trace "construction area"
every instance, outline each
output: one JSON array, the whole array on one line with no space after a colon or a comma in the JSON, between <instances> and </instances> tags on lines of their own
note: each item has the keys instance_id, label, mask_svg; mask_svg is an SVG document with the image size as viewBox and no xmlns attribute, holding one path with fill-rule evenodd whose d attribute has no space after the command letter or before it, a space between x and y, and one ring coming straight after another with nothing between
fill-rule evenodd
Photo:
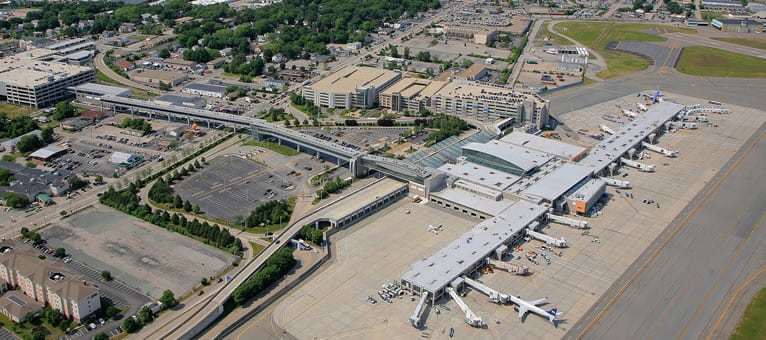
<instances>
[{"instance_id":1,"label":"construction area","mask_svg":"<svg viewBox=\"0 0 766 340\"><path fill-rule=\"evenodd\" d=\"M758 110L724 104L725 110L710 110L710 105L691 107L706 100L665 93L663 109L653 111L642 95L626 97L569 113L559 118L563 124L555 132L562 141L585 147L596 144L622 143L613 155L603 146L597 147L578 164L592 167L623 185L608 188L585 214L575 218L583 224L556 224L544 210L538 211L528 203L505 203L511 207L501 216L510 216L513 209L531 211L520 215L516 226L509 222L514 235L506 235L511 244L484 238L500 220L496 217L483 220L431 202L424 205L402 200L363 222L337 234L331 239L337 261L286 298L273 312L273 322L298 338L401 335L470 338L502 338L511 334L517 338L561 338L679 213L765 119ZM473 247L474 251L475 263L459 263L456 273L445 267L447 276L425 279L430 267L446 266L435 260L463 247ZM686 117L670 124L641 120L641 116L656 117L675 114L686 111ZM657 137L641 125L666 127L668 131ZM504 255L498 260L496 249L483 248L496 241ZM524 231L525 226L548 235L539 236ZM604 157L620 162L623 166L613 167ZM638 135L621 137L621 130ZM637 143L643 149L631 150L632 143ZM421 294L432 284L433 292ZM649 113L644 113L641 105L648 106ZM645 138L656 143L640 143ZM606 130L616 134L613 139Z\"/></svg>"}]
</instances>

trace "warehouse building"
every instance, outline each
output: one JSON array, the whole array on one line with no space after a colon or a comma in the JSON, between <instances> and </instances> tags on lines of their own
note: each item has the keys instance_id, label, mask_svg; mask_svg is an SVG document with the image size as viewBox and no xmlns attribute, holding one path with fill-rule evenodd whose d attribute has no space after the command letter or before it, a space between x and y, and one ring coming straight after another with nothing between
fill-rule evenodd
<instances>
[{"instance_id":1,"label":"warehouse building","mask_svg":"<svg viewBox=\"0 0 766 340\"><path fill-rule=\"evenodd\" d=\"M159 86L160 82L168 84L175 86L180 84L188 79L188 75L177 72L152 70L146 69L139 72L135 72L130 75L130 79L135 81L147 83Z\"/></svg>"},{"instance_id":2,"label":"warehouse building","mask_svg":"<svg viewBox=\"0 0 766 340\"><path fill-rule=\"evenodd\" d=\"M37 108L52 105L69 95L66 88L89 82L94 80L96 72L93 68L50 61L40 61L35 59L35 52L25 52L5 58L0 66L0 97L4 97L9 103Z\"/></svg>"},{"instance_id":3,"label":"warehouse building","mask_svg":"<svg viewBox=\"0 0 766 340\"><path fill-rule=\"evenodd\" d=\"M183 86L182 92L196 95L217 98L223 98L226 94L226 86L211 84L191 83Z\"/></svg>"},{"instance_id":4,"label":"warehouse building","mask_svg":"<svg viewBox=\"0 0 766 340\"><path fill-rule=\"evenodd\" d=\"M111 162L109 163L120 164L128 164L134 162L138 159L138 156L134 154L125 153L121 152L114 152L110 157L109 161Z\"/></svg>"},{"instance_id":5,"label":"warehouse building","mask_svg":"<svg viewBox=\"0 0 766 340\"><path fill-rule=\"evenodd\" d=\"M206 101L204 98L196 97L189 97L174 95L170 95L168 94L152 99L153 102L164 105L173 105L178 106L189 107L199 109L203 109L206 105Z\"/></svg>"},{"instance_id":6,"label":"warehouse building","mask_svg":"<svg viewBox=\"0 0 766 340\"><path fill-rule=\"evenodd\" d=\"M750 19L713 19L711 24L714 27L721 30L723 32L752 33L759 33L763 32L764 28L763 24L757 21Z\"/></svg>"},{"instance_id":7,"label":"warehouse building","mask_svg":"<svg viewBox=\"0 0 766 340\"><path fill-rule=\"evenodd\" d=\"M69 149L54 145L49 145L37 150L28 156L31 158L42 161L48 161L52 159L68 153Z\"/></svg>"},{"instance_id":8,"label":"warehouse building","mask_svg":"<svg viewBox=\"0 0 766 340\"><path fill-rule=\"evenodd\" d=\"M348 66L315 83L303 86L302 95L307 101L321 107L345 109L350 108L369 108L377 104L380 93L403 77L401 73L388 70L374 68L370 67Z\"/></svg>"},{"instance_id":9,"label":"warehouse building","mask_svg":"<svg viewBox=\"0 0 766 340\"><path fill-rule=\"evenodd\" d=\"M67 91L75 96L76 100L91 103L99 103L99 98L102 96L107 94L117 96L130 98L132 94L131 90L127 88L98 84L89 82L76 86L67 87Z\"/></svg>"}]
</instances>

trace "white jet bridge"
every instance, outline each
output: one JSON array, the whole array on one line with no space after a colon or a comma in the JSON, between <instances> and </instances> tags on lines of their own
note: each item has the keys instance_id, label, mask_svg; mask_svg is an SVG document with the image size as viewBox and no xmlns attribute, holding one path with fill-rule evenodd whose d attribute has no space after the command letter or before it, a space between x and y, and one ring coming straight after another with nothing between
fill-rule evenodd
<instances>
[{"instance_id":1,"label":"white jet bridge","mask_svg":"<svg viewBox=\"0 0 766 340\"><path fill-rule=\"evenodd\" d=\"M498 304L503 304L508 303L509 299L508 295L499 292L467 277L463 277L464 282L468 285L480 292L488 296L488 301Z\"/></svg>"},{"instance_id":2,"label":"white jet bridge","mask_svg":"<svg viewBox=\"0 0 766 340\"><path fill-rule=\"evenodd\" d=\"M480 317L478 316L469 308L452 287L447 287L446 289L449 295L453 298L460 308L465 314L465 322L470 326L479 328L484 326L484 323Z\"/></svg>"},{"instance_id":3,"label":"white jet bridge","mask_svg":"<svg viewBox=\"0 0 766 340\"><path fill-rule=\"evenodd\" d=\"M415 310L413 314L410 318L411 323L415 328L419 328L422 324L422 320L424 307L427 301L428 296L428 292L424 292L421 297L420 301Z\"/></svg>"},{"instance_id":4,"label":"white jet bridge","mask_svg":"<svg viewBox=\"0 0 766 340\"><path fill-rule=\"evenodd\" d=\"M544 242L548 245L554 246L560 248L567 248L566 240L563 238L557 239L548 235L542 233L536 232L528 228L526 230L527 235L531 237Z\"/></svg>"},{"instance_id":5,"label":"white jet bridge","mask_svg":"<svg viewBox=\"0 0 766 340\"><path fill-rule=\"evenodd\" d=\"M638 169L639 171L646 172L655 172L656 168L655 165L649 165L638 162L622 157L620 159L621 163L622 163L628 166Z\"/></svg>"},{"instance_id":6,"label":"white jet bridge","mask_svg":"<svg viewBox=\"0 0 766 340\"><path fill-rule=\"evenodd\" d=\"M530 274L529 267L521 264L511 263L498 260L495 260L491 258L487 258L487 264L499 269L515 275L526 275Z\"/></svg>"},{"instance_id":7,"label":"white jet bridge","mask_svg":"<svg viewBox=\"0 0 766 340\"><path fill-rule=\"evenodd\" d=\"M645 142L642 142L641 145L647 149L665 155L665 156L673 158L673 157L677 157L678 153L678 151L672 150L667 149L656 145Z\"/></svg>"},{"instance_id":8,"label":"white jet bridge","mask_svg":"<svg viewBox=\"0 0 766 340\"><path fill-rule=\"evenodd\" d=\"M615 187L624 189L628 189L631 187L629 181L624 181L606 177L601 177L607 184L608 185Z\"/></svg>"},{"instance_id":9,"label":"white jet bridge","mask_svg":"<svg viewBox=\"0 0 766 340\"><path fill-rule=\"evenodd\" d=\"M561 224L569 226L576 229L588 229L588 222L586 221L574 219L549 213L545 216L551 221Z\"/></svg>"},{"instance_id":10,"label":"white jet bridge","mask_svg":"<svg viewBox=\"0 0 766 340\"><path fill-rule=\"evenodd\" d=\"M615 133L616 132L607 126L603 124L600 124L599 127L600 130L611 135L614 135Z\"/></svg>"}]
</instances>

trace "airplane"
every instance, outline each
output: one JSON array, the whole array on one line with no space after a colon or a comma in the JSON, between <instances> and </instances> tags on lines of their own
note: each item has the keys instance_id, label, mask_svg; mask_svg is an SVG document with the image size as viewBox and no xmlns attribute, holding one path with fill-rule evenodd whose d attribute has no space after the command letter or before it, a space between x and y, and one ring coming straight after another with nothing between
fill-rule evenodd
<instances>
[{"instance_id":1,"label":"airplane","mask_svg":"<svg viewBox=\"0 0 766 340\"><path fill-rule=\"evenodd\" d=\"M437 227L434 226L429 224L428 231L433 232L433 233L438 235L439 231L441 231L443 229L443 225L440 225Z\"/></svg>"},{"instance_id":2,"label":"airplane","mask_svg":"<svg viewBox=\"0 0 766 340\"><path fill-rule=\"evenodd\" d=\"M549 311L547 311L537 306L537 305L541 304L547 300L547 297L531 301L526 301L518 297L509 294L509 298L511 302L517 305L514 309L518 311L518 318L521 319L526 313L531 312L539 315L546 318L553 323L556 317L562 314L557 308L554 308Z\"/></svg>"},{"instance_id":3,"label":"airplane","mask_svg":"<svg viewBox=\"0 0 766 340\"><path fill-rule=\"evenodd\" d=\"M652 99L652 102L655 103L662 102L663 100L662 96L659 91L660 90L656 90L653 94L649 93L639 93L639 96L643 96L647 98Z\"/></svg>"},{"instance_id":4,"label":"airplane","mask_svg":"<svg viewBox=\"0 0 766 340\"><path fill-rule=\"evenodd\" d=\"M634 112L630 110L625 109L621 109L623 114L623 115L627 116L631 118L636 118L637 116L638 115Z\"/></svg>"},{"instance_id":5,"label":"airplane","mask_svg":"<svg viewBox=\"0 0 766 340\"><path fill-rule=\"evenodd\" d=\"M644 105L640 103L637 103L637 107L642 111L647 111L647 107Z\"/></svg>"}]
</instances>

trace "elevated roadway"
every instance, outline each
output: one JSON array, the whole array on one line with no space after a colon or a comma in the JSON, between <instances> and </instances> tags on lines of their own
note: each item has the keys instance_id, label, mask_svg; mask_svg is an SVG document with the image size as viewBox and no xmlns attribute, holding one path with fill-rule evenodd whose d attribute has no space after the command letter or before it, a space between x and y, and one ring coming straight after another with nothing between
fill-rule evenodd
<instances>
[{"instance_id":1,"label":"elevated roadway","mask_svg":"<svg viewBox=\"0 0 766 340\"><path fill-rule=\"evenodd\" d=\"M241 285L264 265L265 261L280 249L289 243L304 225L310 225L325 221L333 221L339 227L347 226L356 222L365 215L370 214L387 205L407 193L407 184L384 178L358 189L351 193L341 197L311 214L293 223L276 236L275 241L266 247L257 257L253 259L220 290L212 297L195 306L184 314L177 317L164 327L156 328L138 334L142 338L179 339L190 339L204 330L223 314L223 305L229 299L236 288ZM346 198L352 198L350 205L340 204Z\"/></svg>"},{"instance_id":2,"label":"elevated roadway","mask_svg":"<svg viewBox=\"0 0 766 340\"><path fill-rule=\"evenodd\" d=\"M399 160L365 154L364 152L320 139L261 119L187 107L167 105L141 100L110 95L105 95L100 98L102 110L109 107L115 112L125 112L135 115L162 116L172 119L186 119L188 124L194 121L201 121L209 127L213 124L218 123L232 125L236 128L250 128L257 139L275 138L277 142L295 148L299 151L304 152L333 161L340 165L347 165L356 178L366 175L369 169L377 170L392 176L421 183L431 174L431 169Z\"/></svg>"}]
</instances>

